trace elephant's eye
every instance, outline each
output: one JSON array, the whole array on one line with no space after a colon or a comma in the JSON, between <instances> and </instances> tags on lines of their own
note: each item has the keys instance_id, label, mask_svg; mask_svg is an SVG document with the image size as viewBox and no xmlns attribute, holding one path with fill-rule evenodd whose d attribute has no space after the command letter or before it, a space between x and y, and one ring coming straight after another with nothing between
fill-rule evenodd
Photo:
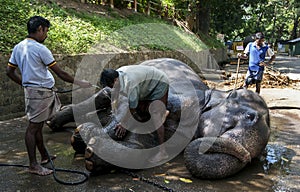
<instances>
[{"instance_id":1,"label":"elephant's eye","mask_svg":"<svg viewBox=\"0 0 300 192\"><path fill-rule=\"evenodd\" d=\"M251 113L246 113L246 118L252 121L255 119L255 114Z\"/></svg>"}]
</instances>

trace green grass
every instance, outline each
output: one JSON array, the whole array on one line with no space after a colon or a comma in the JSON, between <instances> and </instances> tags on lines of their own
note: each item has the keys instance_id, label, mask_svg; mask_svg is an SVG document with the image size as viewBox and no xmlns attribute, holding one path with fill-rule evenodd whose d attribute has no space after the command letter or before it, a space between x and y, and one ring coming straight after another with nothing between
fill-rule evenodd
<instances>
[{"instance_id":1,"label":"green grass","mask_svg":"<svg viewBox=\"0 0 300 192\"><path fill-rule=\"evenodd\" d=\"M28 18L34 15L40 15L50 20L51 25L45 45L54 53L63 54L70 54L87 53L94 46L102 43L108 50L112 47L127 51L135 51L144 48L154 50L170 50L174 49L189 50L197 50L207 49L207 46L200 40L193 35L185 32L160 19L139 14L133 14L126 17L121 17L110 9L110 17L103 16L90 13L79 12L72 9L63 9L54 3L50 4L39 4L37 3L31 4L29 0L16 1L14 0L0 0L1 4L0 11L1 20L0 21L0 52L6 54L10 53L14 45L26 37L27 33L26 25Z\"/></svg>"}]
</instances>

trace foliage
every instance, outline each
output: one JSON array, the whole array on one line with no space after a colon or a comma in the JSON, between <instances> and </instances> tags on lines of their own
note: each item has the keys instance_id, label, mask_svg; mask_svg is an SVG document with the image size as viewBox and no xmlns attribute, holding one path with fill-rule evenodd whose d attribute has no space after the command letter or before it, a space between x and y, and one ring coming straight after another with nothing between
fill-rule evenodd
<instances>
[{"instance_id":1,"label":"foliage","mask_svg":"<svg viewBox=\"0 0 300 192\"><path fill-rule=\"evenodd\" d=\"M26 24L30 10L30 5L29 1L25 1L5 0L0 0L1 4L0 9L0 18L1 16L0 25L0 52L6 52L10 50L16 42L25 37L27 33L26 30Z\"/></svg>"},{"instance_id":2,"label":"foliage","mask_svg":"<svg viewBox=\"0 0 300 192\"><path fill-rule=\"evenodd\" d=\"M166 22L160 19L146 16L141 14L133 14L126 17L121 17L111 10L108 17L90 13L85 13L76 11L73 9L63 9L54 3L50 4L40 4L36 1L22 0L23 1L5 0L0 0L2 6L0 8L0 15L2 18L0 21L0 52L5 53L10 53L14 45L23 39L27 34L26 27L26 23L29 17L35 15L40 15L50 20L51 25L47 40L45 42L46 46L54 53L65 53L69 54L86 53L93 45L110 37L112 33L128 26L151 23L166 24ZM178 29L173 31L179 34L173 39L173 43L180 47L206 47L199 39L191 38L182 31ZM157 45L149 44L145 47L152 49L164 50L167 48L162 45L166 45L171 39L169 38L159 38ZM138 47L133 47L128 50L136 50L141 49ZM137 39L138 36L131 36L127 38ZM121 46L122 42L116 44Z\"/></svg>"},{"instance_id":3,"label":"foliage","mask_svg":"<svg viewBox=\"0 0 300 192\"><path fill-rule=\"evenodd\" d=\"M210 37L220 33L224 34L226 39L232 40L238 38L242 39L245 37L258 31L264 32L270 41L274 42L281 39L292 39L300 36L298 27L300 12L300 0L203 0L199 1L189 0L163 0L161 1L167 4L174 5L176 9L189 10L191 11L184 11L178 12L178 18L185 19L189 14L196 18L196 22L200 22L197 27L203 30L199 32L197 28L193 31L203 35L204 30L200 27L207 26ZM203 11L209 19L204 19L203 15L198 15Z\"/></svg>"}]
</instances>

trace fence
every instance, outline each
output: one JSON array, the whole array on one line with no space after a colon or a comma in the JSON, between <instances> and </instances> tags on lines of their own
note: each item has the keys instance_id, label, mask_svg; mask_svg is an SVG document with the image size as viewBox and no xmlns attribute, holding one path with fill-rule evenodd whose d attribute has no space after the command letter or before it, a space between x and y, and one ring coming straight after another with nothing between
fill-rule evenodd
<instances>
[{"instance_id":1,"label":"fence","mask_svg":"<svg viewBox=\"0 0 300 192\"><path fill-rule=\"evenodd\" d=\"M108 5L112 8L114 8L116 3L117 7L120 7L132 9L135 12L141 12L148 15L156 15L160 17L169 18L175 19L174 18L178 19L178 16L183 12L188 12L188 9L175 9L175 7L166 5L163 5L161 1L159 0L148 0L146 4L142 3L140 3L136 0L81 0L81 3L89 3L101 5Z\"/></svg>"}]
</instances>

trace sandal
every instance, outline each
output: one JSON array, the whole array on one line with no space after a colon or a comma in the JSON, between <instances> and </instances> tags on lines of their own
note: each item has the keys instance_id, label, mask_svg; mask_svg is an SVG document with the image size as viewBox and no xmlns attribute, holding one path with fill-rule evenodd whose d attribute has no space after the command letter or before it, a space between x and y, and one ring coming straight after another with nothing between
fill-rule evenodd
<instances>
[{"instance_id":1,"label":"sandal","mask_svg":"<svg viewBox=\"0 0 300 192\"><path fill-rule=\"evenodd\" d=\"M43 165L44 165L50 162L50 160L48 159L44 160L42 160L40 164ZM50 159L53 160L55 160L57 156L55 155L50 155Z\"/></svg>"}]
</instances>

